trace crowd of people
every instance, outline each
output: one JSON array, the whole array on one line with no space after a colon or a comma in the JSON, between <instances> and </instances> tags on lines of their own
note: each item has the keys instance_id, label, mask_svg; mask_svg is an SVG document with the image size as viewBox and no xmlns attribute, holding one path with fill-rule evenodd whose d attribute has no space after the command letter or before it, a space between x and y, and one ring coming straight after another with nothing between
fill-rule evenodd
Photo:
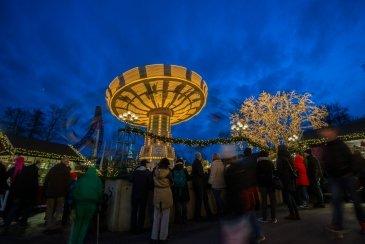
<instances>
[{"instance_id":1,"label":"crowd of people","mask_svg":"<svg viewBox=\"0 0 365 244\"><path fill-rule=\"evenodd\" d=\"M152 226L151 235L151 243L166 243L169 237L170 211L174 210L174 224L186 224L188 220L188 204L191 198L188 181L191 181L194 204L193 221L219 220L247 227L248 232L238 227L246 243L262 243L266 238L258 222L275 224L279 222L276 212L278 190L281 190L284 202L288 209L288 215L284 218L291 221L301 220L300 210L311 207L324 209L325 203L320 180L327 177L332 195L333 216L327 228L331 231L338 232L343 231L343 202L346 197L352 200L361 233L365 235L365 217L358 192L359 182L364 186L365 172L365 159L357 152L353 153L344 142L338 139L336 128L328 127L319 131L320 135L328 141L323 147L321 162L312 154L312 150L298 151L293 155L285 145L279 145L273 159L266 150L253 154L252 148L246 147L242 156L213 154L211 159L212 163L208 172L203 166L203 158L201 152L196 152L189 173L182 157L173 164L166 158L161 159L153 170L149 170L147 160L141 160L139 165L131 175L130 181L133 185L131 197L131 231L136 234L144 232L146 226ZM62 230L63 226L70 223L71 207L75 213L69 243L83 243L88 227L102 200L104 186L94 167L90 167L82 177L70 171L68 158L63 158L61 162L52 167L45 178L42 192L47 200L45 216L45 234L51 234ZM21 227L26 227L28 218L35 203L38 190L38 172L37 163L25 166L23 157L18 155L13 166L8 170L0 162L0 193L9 192L5 209L3 209L3 233L7 233L15 219ZM232 228L226 229L222 233L222 242L227 244L232 236ZM151 223L146 223L146 212L150 209ZM212 194L214 201L210 201L210 194Z\"/></svg>"},{"instance_id":2,"label":"crowd of people","mask_svg":"<svg viewBox=\"0 0 365 244\"><path fill-rule=\"evenodd\" d=\"M195 221L219 219L223 222L232 219L236 219L237 224L241 224L240 219L244 218L249 225L250 233L242 237L247 239L247 243L262 243L266 238L258 222L275 224L279 221L276 214L277 190L281 190L284 202L288 208L288 214L285 219L293 221L301 220L300 210L310 208L326 208L321 183L325 175L328 180L334 208L332 221L325 227L332 231L343 231L342 202L348 195L354 204L356 216L360 226L360 232L365 235L365 221L360 199L357 190L365 175L365 159L358 153L352 153L345 143L337 139L337 132L335 128L329 127L320 131L321 135L328 140L323 147L323 160L321 164L309 148L302 152L298 151L293 155L285 145L278 146L275 158L270 158L268 151L262 151L253 155L251 148L246 148L242 157L235 155L221 159L220 155L216 153L212 156L212 162L209 172L204 171L201 153L197 152L193 161L191 173L187 172L183 159L178 159L172 169L168 168L170 163L167 159L163 159L151 172L147 168L148 161L143 161L133 174L131 180L133 184L131 225L133 233L143 232L148 195L153 191L153 209L151 243L165 243L168 238L168 231L170 210L174 208L175 212L174 223L181 224L187 222L187 205L190 199L187 183L190 179L195 200L193 217ZM222 236L222 240L229 240L231 232L227 231ZM210 205L209 196L212 192L215 207ZM270 207L270 216L266 213ZM203 208L206 216L202 217Z\"/></svg>"},{"instance_id":3,"label":"crowd of people","mask_svg":"<svg viewBox=\"0 0 365 244\"><path fill-rule=\"evenodd\" d=\"M75 215L72 226L69 242L71 244L83 243L89 224L101 202L104 188L102 182L97 173L96 168L92 167L88 168L85 174L78 179L78 175L70 170L68 158L62 158L60 163L53 166L47 174L40 194L46 198L45 225L44 234L52 234L61 232L66 225L70 224L71 207L74 211ZM0 188L1 194L6 196L2 206L5 206L2 212L3 222L2 228L3 228L2 234L7 235L13 221L18 222L18 226L25 228L28 226L28 219L36 203L39 190L38 162L25 166L24 157L18 156L15 160L14 166L7 170L4 165L0 162Z\"/></svg>"}]
</instances>

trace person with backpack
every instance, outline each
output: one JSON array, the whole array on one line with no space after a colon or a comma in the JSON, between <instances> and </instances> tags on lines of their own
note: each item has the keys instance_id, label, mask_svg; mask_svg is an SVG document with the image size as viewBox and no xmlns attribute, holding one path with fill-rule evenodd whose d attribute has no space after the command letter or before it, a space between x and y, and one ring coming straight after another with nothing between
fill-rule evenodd
<instances>
[{"instance_id":1,"label":"person with backpack","mask_svg":"<svg viewBox=\"0 0 365 244\"><path fill-rule=\"evenodd\" d=\"M187 203L190 199L187 181L189 180L189 176L187 171L184 167L184 163L183 159L179 158L176 162L175 166L172 171L173 181L173 193L175 209L175 223L181 224L185 224L187 221Z\"/></svg>"}]
</instances>

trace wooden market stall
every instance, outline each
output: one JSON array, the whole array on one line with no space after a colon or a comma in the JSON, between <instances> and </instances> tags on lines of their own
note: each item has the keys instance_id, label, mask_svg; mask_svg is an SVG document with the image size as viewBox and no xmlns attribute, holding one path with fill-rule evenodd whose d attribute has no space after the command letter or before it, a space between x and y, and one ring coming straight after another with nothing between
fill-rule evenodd
<instances>
[{"instance_id":1,"label":"wooden market stall","mask_svg":"<svg viewBox=\"0 0 365 244\"><path fill-rule=\"evenodd\" d=\"M39 169L39 181L42 185L45 176L50 168L57 163L64 157L68 157L70 161L70 165L73 170L77 165L87 162L86 158L70 145L63 144L51 142L42 141L13 135L7 134L0 130L0 159L7 167L11 167L17 155L21 155L25 158L26 164L32 164L37 162L37 165Z\"/></svg>"}]
</instances>

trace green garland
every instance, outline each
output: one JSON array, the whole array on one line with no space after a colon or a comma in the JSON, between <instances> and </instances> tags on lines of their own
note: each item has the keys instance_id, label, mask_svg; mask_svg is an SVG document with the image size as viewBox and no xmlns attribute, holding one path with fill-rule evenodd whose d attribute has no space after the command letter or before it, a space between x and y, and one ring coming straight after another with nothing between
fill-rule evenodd
<instances>
[{"instance_id":1,"label":"green garland","mask_svg":"<svg viewBox=\"0 0 365 244\"><path fill-rule=\"evenodd\" d=\"M300 141L290 147L291 151L302 151L309 147L318 146L325 144L327 141L326 139L322 138L319 138L315 139L308 139ZM351 134L338 136L339 139L343 141L349 141L365 139L365 133L353 133Z\"/></svg>"},{"instance_id":2,"label":"green garland","mask_svg":"<svg viewBox=\"0 0 365 244\"><path fill-rule=\"evenodd\" d=\"M204 140L197 140L177 138L173 138L164 136L157 135L150 132L145 131L141 129L133 127L126 127L126 128L119 129L128 133L132 133L138 135L155 139L164 142L164 143L181 144L189 146L199 146L204 147L216 144L228 144L240 142L246 142L254 147L256 147L260 148L264 150L269 150L271 149L256 142L255 142L248 138L243 136L238 137L224 138L219 138Z\"/></svg>"},{"instance_id":3,"label":"green garland","mask_svg":"<svg viewBox=\"0 0 365 244\"><path fill-rule=\"evenodd\" d=\"M138 135L155 139L166 143L178 144L182 144L188 146L200 146L204 147L216 144L228 144L240 142L245 142L253 146L261 149L270 151L274 151L276 149L267 147L255 142L248 138L243 136L226 138L219 138L204 140L197 140L167 137L154 134L135 127L127 127L125 128L119 129L128 133L132 133ZM323 138L319 138L317 139L311 139L299 141L294 145L289 148L293 151L317 145L323 144L327 141ZM339 136L340 139L344 141L350 141L354 140L365 139L365 133L352 133L354 134Z\"/></svg>"}]
</instances>

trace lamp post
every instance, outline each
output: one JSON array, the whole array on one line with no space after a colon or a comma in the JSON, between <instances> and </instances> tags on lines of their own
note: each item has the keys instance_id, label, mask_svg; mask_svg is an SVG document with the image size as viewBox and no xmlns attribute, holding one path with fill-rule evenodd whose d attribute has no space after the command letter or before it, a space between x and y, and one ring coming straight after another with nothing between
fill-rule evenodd
<instances>
[{"instance_id":1,"label":"lamp post","mask_svg":"<svg viewBox=\"0 0 365 244\"><path fill-rule=\"evenodd\" d=\"M231 126L231 129L234 134L238 134L239 136L243 135L243 132L248 129L249 126L247 124L243 124L239 121L237 122ZM243 143L241 142L239 142L239 147L242 153L243 153Z\"/></svg>"},{"instance_id":2,"label":"lamp post","mask_svg":"<svg viewBox=\"0 0 365 244\"><path fill-rule=\"evenodd\" d=\"M120 160L121 167L122 173L126 173L128 172L128 168L133 168L134 158L134 152L133 154L135 143L135 139L134 134L133 136L129 130L129 127L130 129L132 123L138 120L138 116L132 112L130 110L119 115L119 119L124 123L125 123L125 129L127 130L119 130L118 134L116 155Z\"/></svg>"}]
</instances>

